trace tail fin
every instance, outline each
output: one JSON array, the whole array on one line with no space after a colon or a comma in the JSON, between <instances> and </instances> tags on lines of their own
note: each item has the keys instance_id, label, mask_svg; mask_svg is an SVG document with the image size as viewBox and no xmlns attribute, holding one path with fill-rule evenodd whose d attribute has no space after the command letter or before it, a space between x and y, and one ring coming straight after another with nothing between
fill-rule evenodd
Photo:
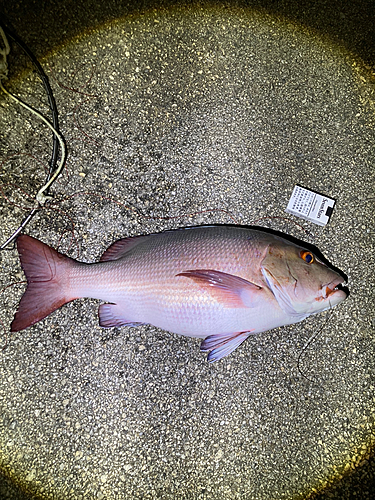
<instances>
[{"instance_id":1,"label":"tail fin","mask_svg":"<svg viewBox=\"0 0 375 500\"><path fill-rule=\"evenodd\" d=\"M22 267L27 279L28 284L25 292L21 299L19 306L11 326L11 331L18 331L26 328L41 320L60 307L64 304L76 298L69 296L69 290L64 290L65 277L71 267L75 265L74 260L61 254L47 245L36 239L26 235L22 235L17 238L17 247Z\"/></svg>"}]
</instances>

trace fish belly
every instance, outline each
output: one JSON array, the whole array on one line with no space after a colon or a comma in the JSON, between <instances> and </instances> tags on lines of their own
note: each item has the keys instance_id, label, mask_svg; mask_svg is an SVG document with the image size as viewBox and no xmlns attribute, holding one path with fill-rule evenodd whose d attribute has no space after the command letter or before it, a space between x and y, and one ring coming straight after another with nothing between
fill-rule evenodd
<instances>
[{"instance_id":1,"label":"fish belly","mask_svg":"<svg viewBox=\"0 0 375 500\"><path fill-rule=\"evenodd\" d=\"M204 337L212 334L245 331L260 332L286 323L285 315L278 306L271 293L263 292L267 301L257 301L250 307L232 307L217 301L209 292L190 279L179 275L190 270L214 270L230 275L237 276L255 283L262 281L260 263L269 242L269 237L259 232L238 228L228 228L224 226L171 231L140 238L139 242L132 240L130 251L126 251L130 241L124 240L123 249L120 242L116 242L114 250L109 249L112 258L121 255L119 259L76 268L71 278L72 296L98 298L116 305L112 312L115 317L117 325L129 323L147 323L183 335L198 337Z\"/></svg>"},{"instance_id":2,"label":"fish belly","mask_svg":"<svg viewBox=\"0 0 375 500\"><path fill-rule=\"evenodd\" d=\"M139 323L146 323L182 335L203 338L213 334L246 331L258 333L287 323L287 319L274 300L259 301L252 307L231 307L219 302L197 284L186 278L177 276L181 272L191 266L191 262L183 262L168 269L154 260L153 265L142 271L143 267L125 259L119 262L109 262L76 268L74 274L71 278L72 294L76 296L96 298L117 305L113 310L117 320L116 325Z\"/></svg>"}]
</instances>

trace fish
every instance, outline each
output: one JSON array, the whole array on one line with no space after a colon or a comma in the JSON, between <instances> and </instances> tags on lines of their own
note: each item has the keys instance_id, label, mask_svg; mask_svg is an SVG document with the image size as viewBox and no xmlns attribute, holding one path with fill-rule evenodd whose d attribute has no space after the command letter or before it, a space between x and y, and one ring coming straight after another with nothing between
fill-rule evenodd
<instances>
[{"instance_id":1,"label":"fish","mask_svg":"<svg viewBox=\"0 0 375 500\"><path fill-rule=\"evenodd\" d=\"M199 348L206 353L208 362L218 361L231 353L250 336L282 326L297 323L312 315L333 307L345 300L349 291L342 286L345 281L344 275L325 262L307 247L288 240L285 235L273 234L264 229L232 225L212 225L182 228L152 234L123 238L113 243L102 255L99 262L90 264L78 261L60 253L39 240L24 234L17 238L17 247L21 265L27 279L27 286L11 325L11 332L23 330L40 321L65 304L79 298L92 298L102 300L98 312L100 326L106 328L148 324L176 334L203 339Z\"/></svg>"}]
</instances>

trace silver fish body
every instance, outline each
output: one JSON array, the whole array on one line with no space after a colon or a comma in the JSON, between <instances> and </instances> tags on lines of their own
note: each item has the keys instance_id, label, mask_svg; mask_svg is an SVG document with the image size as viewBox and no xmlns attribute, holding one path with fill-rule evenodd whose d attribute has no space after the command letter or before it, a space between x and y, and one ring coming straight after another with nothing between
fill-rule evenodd
<instances>
[{"instance_id":1,"label":"silver fish body","mask_svg":"<svg viewBox=\"0 0 375 500\"><path fill-rule=\"evenodd\" d=\"M305 248L263 231L233 226L201 226L118 240L106 251L98 263L90 264L81 263L60 254L46 245L28 236L19 236L17 244L22 266L28 280L28 286L11 327L13 331L23 329L40 320L65 303L80 297L91 297L108 302L99 306L100 326L107 327L127 325L150 324L175 333L204 339L200 349L209 352L209 360L214 361L227 355L250 335L280 326L299 322L308 316L333 306L345 299L348 294L336 287L345 280Z\"/></svg>"}]
</instances>

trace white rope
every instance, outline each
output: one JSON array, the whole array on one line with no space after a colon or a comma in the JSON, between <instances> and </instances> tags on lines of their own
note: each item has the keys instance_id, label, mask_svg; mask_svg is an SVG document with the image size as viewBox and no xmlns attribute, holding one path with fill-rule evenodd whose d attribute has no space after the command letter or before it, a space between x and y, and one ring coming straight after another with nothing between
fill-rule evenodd
<instances>
[{"instance_id":1,"label":"white rope","mask_svg":"<svg viewBox=\"0 0 375 500\"><path fill-rule=\"evenodd\" d=\"M25 108L40 118L52 131L56 136L59 141L61 152L60 160L56 170L52 176L44 186L40 189L36 195L36 200L42 205L48 200L53 198L49 196L43 194L55 180L59 175L64 165L66 156L66 149L65 144L61 135L45 117L37 111L25 103L17 97L6 90L0 80L0 87L3 91L5 93Z\"/></svg>"},{"instance_id":2,"label":"white rope","mask_svg":"<svg viewBox=\"0 0 375 500\"><path fill-rule=\"evenodd\" d=\"M46 183L38 192L36 195L36 201L42 205L48 200L53 198L44 194L45 190L46 191L59 175L64 165L66 157L66 149L64 141L61 135L44 116L5 89L2 83L2 80L7 78L8 72L7 61L6 57L10 51L10 46L3 29L0 26L0 34L3 40L5 48L0 48L0 53L3 57L3 61L0 61L0 87L2 91L32 113L39 117L52 131L56 136L59 141L61 152L60 160L56 170L49 180Z\"/></svg>"}]
</instances>

